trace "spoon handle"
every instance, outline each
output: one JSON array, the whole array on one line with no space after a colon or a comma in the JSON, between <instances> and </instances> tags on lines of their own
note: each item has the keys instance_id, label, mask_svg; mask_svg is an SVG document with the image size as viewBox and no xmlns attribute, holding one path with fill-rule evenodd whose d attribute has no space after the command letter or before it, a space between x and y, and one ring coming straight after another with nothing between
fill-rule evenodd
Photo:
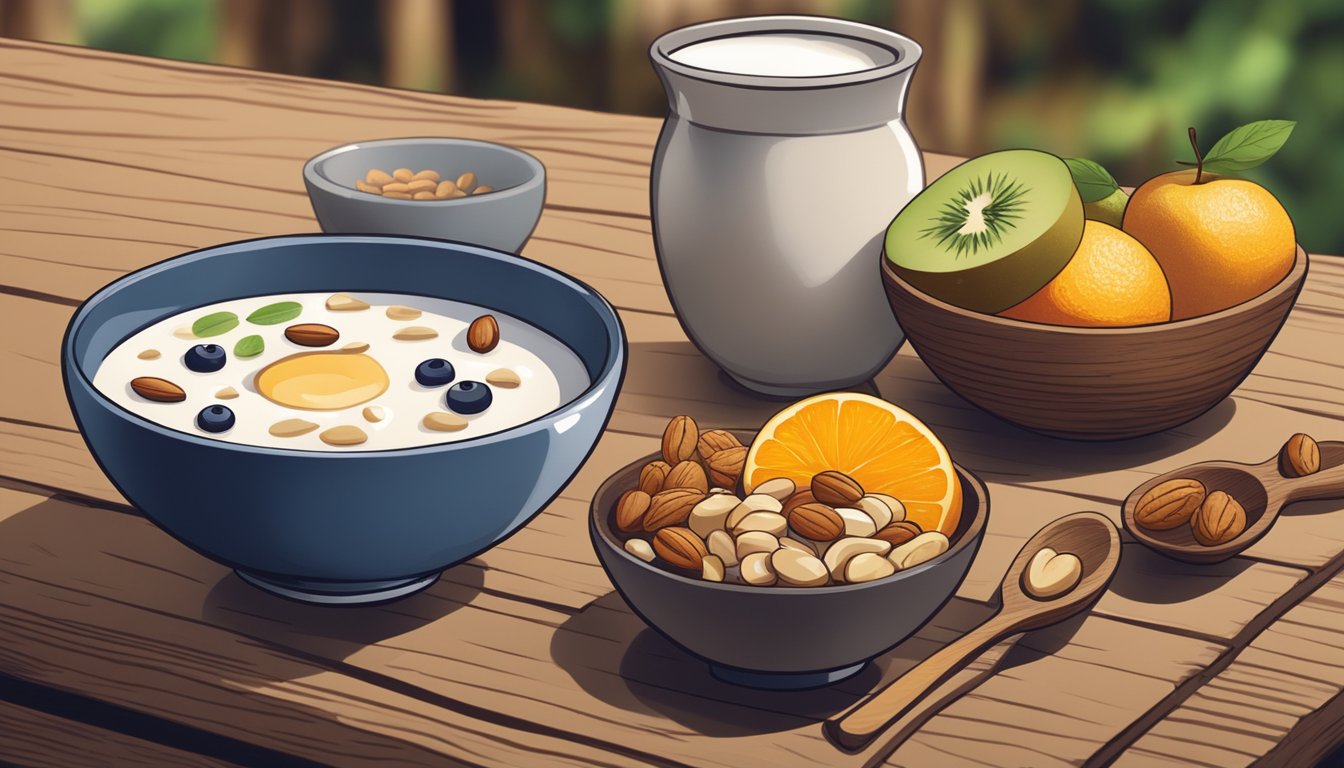
<instances>
[{"instance_id":1,"label":"spoon handle","mask_svg":"<svg viewBox=\"0 0 1344 768\"><path fill-rule=\"evenodd\" d=\"M1016 621L1005 618L1001 610L972 630L932 655L878 692L845 713L827 720L823 729L833 741L849 750L860 750L893 721L901 716L927 693L950 677L972 658L1013 632Z\"/></svg>"},{"instance_id":2,"label":"spoon handle","mask_svg":"<svg viewBox=\"0 0 1344 768\"><path fill-rule=\"evenodd\" d=\"M1286 503L1292 503L1311 500L1332 499L1344 497L1344 463L1329 467L1325 467L1313 474L1300 478L1285 479Z\"/></svg>"}]
</instances>

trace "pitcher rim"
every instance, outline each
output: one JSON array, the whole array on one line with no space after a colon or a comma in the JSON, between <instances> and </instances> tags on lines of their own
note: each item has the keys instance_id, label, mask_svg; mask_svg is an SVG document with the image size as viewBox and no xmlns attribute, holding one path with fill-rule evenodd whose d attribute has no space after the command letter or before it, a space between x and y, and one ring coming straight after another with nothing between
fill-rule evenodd
<instances>
[{"instance_id":1,"label":"pitcher rim","mask_svg":"<svg viewBox=\"0 0 1344 768\"><path fill-rule=\"evenodd\" d=\"M733 87L763 90L808 90L841 87L877 81L906 73L917 65L922 55L922 48L916 41L897 32L865 23L816 15L768 15L729 18L691 24L663 33L650 45L649 56L655 66L688 78ZM721 38L765 34L784 34L799 33L847 38L877 46L893 54L893 61L859 71L828 75L804 76L753 75L712 70L681 63L671 58L673 53L691 45Z\"/></svg>"}]
</instances>

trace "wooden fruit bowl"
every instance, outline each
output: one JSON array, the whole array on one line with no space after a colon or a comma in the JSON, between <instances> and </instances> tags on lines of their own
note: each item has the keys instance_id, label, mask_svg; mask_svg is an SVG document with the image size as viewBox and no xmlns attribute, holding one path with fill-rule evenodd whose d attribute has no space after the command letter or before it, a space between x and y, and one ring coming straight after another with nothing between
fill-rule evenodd
<instances>
[{"instance_id":1,"label":"wooden fruit bowl","mask_svg":"<svg viewBox=\"0 0 1344 768\"><path fill-rule=\"evenodd\" d=\"M910 343L934 374L954 392L990 413L1019 426L1048 435L1083 440L1104 440L1138 437L1175 427L1199 416L1223 400L1246 378L1274 339L1296 301L1308 269L1308 255L1299 246L1292 269L1283 280L1256 298L1217 313L1175 322L1123 328L1082 328L1030 323L958 308L919 291L896 274L885 257L880 258L883 280L891 306Z\"/></svg>"}]
</instances>

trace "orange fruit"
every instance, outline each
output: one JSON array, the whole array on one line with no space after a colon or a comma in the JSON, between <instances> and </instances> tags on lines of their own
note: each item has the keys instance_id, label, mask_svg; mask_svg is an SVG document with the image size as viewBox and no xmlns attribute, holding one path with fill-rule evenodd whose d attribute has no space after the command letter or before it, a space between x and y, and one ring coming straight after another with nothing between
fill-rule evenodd
<instances>
[{"instance_id":1,"label":"orange fruit","mask_svg":"<svg viewBox=\"0 0 1344 768\"><path fill-rule=\"evenodd\" d=\"M925 531L938 530L951 537L960 519L962 502L961 486L946 448L927 426L906 411L886 401L865 394L844 392L818 395L796 403L775 414L760 430L747 453L742 478L748 494L756 485L776 477L788 477L800 488L808 487L814 474L835 469L855 479L867 493L884 493L901 500L906 508L906 519L915 522Z\"/></svg>"},{"instance_id":2,"label":"orange fruit","mask_svg":"<svg viewBox=\"0 0 1344 768\"><path fill-rule=\"evenodd\" d=\"M1063 270L1037 292L1020 303L1001 312L1001 316L1032 322L1072 326L1127 326L1164 322L1171 319L1172 305L1168 283L1158 262L1138 240L1111 225L1088 219L1078 249Z\"/></svg>"},{"instance_id":3,"label":"orange fruit","mask_svg":"<svg viewBox=\"0 0 1344 768\"><path fill-rule=\"evenodd\" d=\"M1194 169L1162 174L1142 184L1131 197L1121 227L1144 244L1160 263L1171 286L1174 318L1178 320L1215 312L1256 297L1286 277L1295 260L1296 246L1294 227L1285 209L1269 191L1249 180L1204 176L1204 182L1194 185Z\"/></svg>"}]
</instances>

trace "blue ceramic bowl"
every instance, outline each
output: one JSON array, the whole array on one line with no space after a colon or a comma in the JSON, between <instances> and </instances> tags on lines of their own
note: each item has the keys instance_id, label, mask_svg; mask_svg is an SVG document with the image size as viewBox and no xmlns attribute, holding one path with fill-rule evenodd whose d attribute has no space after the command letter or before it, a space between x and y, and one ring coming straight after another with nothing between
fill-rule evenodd
<instances>
[{"instance_id":1,"label":"blue ceramic bowl","mask_svg":"<svg viewBox=\"0 0 1344 768\"><path fill-rule=\"evenodd\" d=\"M303 169L304 180L315 215L325 233L376 233L448 239L514 252L521 249L538 222L545 199L545 169L534 156L510 147L485 141L439 138L399 138L355 143L333 148L308 160ZM418 170L432 169L451 179L469 170L476 173L480 183L496 188L491 193L446 200L397 200L356 190L355 182L364 179L368 171L376 168L388 173L403 167Z\"/></svg>"},{"instance_id":2,"label":"blue ceramic bowl","mask_svg":"<svg viewBox=\"0 0 1344 768\"><path fill-rule=\"evenodd\" d=\"M291 598L332 603L368 602L395 598L432 583L442 569L481 553L525 524L558 494L590 454L611 413L626 363L624 332L615 311L598 293L568 276L522 258L477 247L440 241L376 236L286 236L228 244L180 256L127 275L95 293L76 311L64 338L61 357L67 395L81 431L96 460L120 492L154 522L198 552L234 568L250 582ZM509 430L459 442L396 450L327 452L246 446L164 428L123 409L95 391L91 380L110 349L138 330L169 315L223 300L275 293L343 290L404 293L468 302L512 315L549 332L578 355L593 383L578 398L545 416Z\"/></svg>"}]
</instances>

